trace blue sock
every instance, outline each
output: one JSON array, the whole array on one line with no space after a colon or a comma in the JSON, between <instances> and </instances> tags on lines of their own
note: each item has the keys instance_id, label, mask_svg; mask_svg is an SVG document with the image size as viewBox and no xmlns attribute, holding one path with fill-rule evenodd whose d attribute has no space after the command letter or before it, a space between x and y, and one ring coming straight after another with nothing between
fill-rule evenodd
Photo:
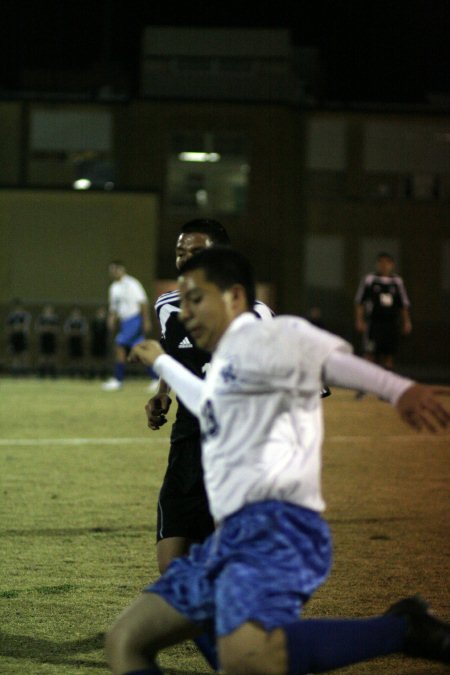
<instances>
[{"instance_id":1,"label":"blue sock","mask_svg":"<svg viewBox=\"0 0 450 675\"><path fill-rule=\"evenodd\" d=\"M215 638L214 636L207 632L202 634L193 640L206 660L213 669L213 670L218 671L218 662Z\"/></svg>"},{"instance_id":2,"label":"blue sock","mask_svg":"<svg viewBox=\"0 0 450 675\"><path fill-rule=\"evenodd\" d=\"M120 382L123 382L125 374L125 364L123 363L116 363L115 366L114 371L114 375L116 379Z\"/></svg>"},{"instance_id":3,"label":"blue sock","mask_svg":"<svg viewBox=\"0 0 450 675\"><path fill-rule=\"evenodd\" d=\"M406 621L399 617L381 616L367 619L302 620L283 626L286 636L289 661L289 675L304 675L310 673L318 673L339 668L369 659L402 651L407 626Z\"/></svg>"}]
</instances>

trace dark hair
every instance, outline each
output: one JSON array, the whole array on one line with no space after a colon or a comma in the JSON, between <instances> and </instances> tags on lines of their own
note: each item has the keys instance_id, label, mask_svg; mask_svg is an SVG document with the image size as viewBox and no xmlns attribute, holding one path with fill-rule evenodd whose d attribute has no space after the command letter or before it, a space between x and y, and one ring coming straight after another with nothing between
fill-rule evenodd
<instances>
[{"instance_id":1,"label":"dark hair","mask_svg":"<svg viewBox=\"0 0 450 675\"><path fill-rule=\"evenodd\" d=\"M221 291L225 291L235 284L239 284L244 288L247 300L249 310L251 311L255 303L255 287L252 268L248 260L242 254L229 247L215 246L203 250L188 259L179 270L179 274L183 274L187 272L199 269L203 270L207 280L217 285Z\"/></svg>"},{"instance_id":2,"label":"dark hair","mask_svg":"<svg viewBox=\"0 0 450 675\"><path fill-rule=\"evenodd\" d=\"M201 233L209 236L214 245L231 246L231 241L227 232L223 225L216 220L204 218L200 218L189 221L180 227L180 233Z\"/></svg>"},{"instance_id":3,"label":"dark hair","mask_svg":"<svg viewBox=\"0 0 450 675\"><path fill-rule=\"evenodd\" d=\"M386 258L394 262L394 258L393 257L390 253L383 251L378 253L376 259L378 260L382 258Z\"/></svg>"}]
</instances>

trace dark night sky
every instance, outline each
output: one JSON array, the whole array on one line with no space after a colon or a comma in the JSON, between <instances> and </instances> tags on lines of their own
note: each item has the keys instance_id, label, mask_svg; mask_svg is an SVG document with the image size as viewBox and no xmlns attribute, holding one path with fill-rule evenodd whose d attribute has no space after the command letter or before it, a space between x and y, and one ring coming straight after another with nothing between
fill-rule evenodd
<instances>
[{"instance_id":1,"label":"dark night sky","mask_svg":"<svg viewBox=\"0 0 450 675\"><path fill-rule=\"evenodd\" d=\"M238 2L221 0L181 2L175 3L170 0L42 0L38 2L19 0L4 0L2 4L0 46L4 68L1 78L2 89L13 90L18 88L20 69L33 67L70 69L80 65L87 67L108 52L113 60L123 64L136 83L138 78L140 35L144 25L156 25L290 28L295 44L302 46L316 46L321 50L324 69L326 95L328 99L390 102L424 103L426 92L450 92L450 54L450 0L309 0L293 2L258 2L256 10L252 9L250 0Z\"/></svg>"}]
</instances>

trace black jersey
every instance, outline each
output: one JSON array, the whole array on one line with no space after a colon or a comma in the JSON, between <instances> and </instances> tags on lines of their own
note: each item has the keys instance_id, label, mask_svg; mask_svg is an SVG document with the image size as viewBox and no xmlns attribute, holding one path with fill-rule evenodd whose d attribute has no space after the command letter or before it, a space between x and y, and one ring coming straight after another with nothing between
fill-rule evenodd
<instances>
[{"instance_id":1,"label":"black jersey","mask_svg":"<svg viewBox=\"0 0 450 675\"><path fill-rule=\"evenodd\" d=\"M42 314L37 318L36 323L36 329L40 332L54 332L59 326L59 319L57 315L48 315Z\"/></svg>"},{"instance_id":2,"label":"black jersey","mask_svg":"<svg viewBox=\"0 0 450 675\"><path fill-rule=\"evenodd\" d=\"M397 321L400 309L411 306L409 300L402 278L398 275L384 276L373 274L369 274L362 279L355 298L355 303L364 305L366 318L371 321L378 322Z\"/></svg>"},{"instance_id":3,"label":"black jersey","mask_svg":"<svg viewBox=\"0 0 450 675\"><path fill-rule=\"evenodd\" d=\"M167 354L171 356L200 378L205 377L207 366L211 357L209 353L195 346L194 341L191 337L178 317L180 310L180 292L176 290L161 295L154 305L161 329L161 344ZM198 419L188 411L178 398L178 407L175 422L172 428L171 437L172 443L192 437L200 435L200 431ZM274 314L263 302L256 301L254 311L261 319L272 318Z\"/></svg>"},{"instance_id":4,"label":"black jersey","mask_svg":"<svg viewBox=\"0 0 450 675\"><path fill-rule=\"evenodd\" d=\"M6 317L6 325L11 331L16 332L27 332L29 328L31 319L31 315L27 311L23 310L14 310Z\"/></svg>"},{"instance_id":5,"label":"black jersey","mask_svg":"<svg viewBox=\"0 0 450 675\"><path fill-rule=\"evenodd\" d=\"M91 334L91 355L94 357L106 357L108 353L108 328L106 319L98 317L94 317L90 324Z\"/></svg>"},{"instance_id":6,"label":"black jersey","mask_svg":"<svg viewBox=\"0 0 450 675\"><path fill-rule=\"evenodd\" d=\"M85 335L87 332L87 324L86 320L82 317L78 318L79 317L69 317L64 324L64 331L66 334L79 335Z\"/></svg>"}]
</instances>

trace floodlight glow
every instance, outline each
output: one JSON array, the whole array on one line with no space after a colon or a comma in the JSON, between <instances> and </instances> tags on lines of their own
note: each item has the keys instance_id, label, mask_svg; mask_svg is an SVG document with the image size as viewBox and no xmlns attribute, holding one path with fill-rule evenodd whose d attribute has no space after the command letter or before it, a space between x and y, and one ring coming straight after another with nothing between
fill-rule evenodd
<instances>
[{"instance_id":1,"label":"floodlight glow","mask_svg":"<svg viewBox=\"0 0 450 675\"><path fill-rule=\"evenodd\" d=\"M178 154L179 161L192 162L216 162L220 160L220 154L212 152L211 153L203 152L182 152Z\"/></svg>"},{"instance_id":2,"label":"floodlight glow","mask_svg":"<svg viewBox=\"0 0 450 675\"><path fill-rule=\"evenodd\" d=\"M77 190L86 190L90 188L92 184L90 180L85 178L83 178L76 180L73 184L73 188Z\"/></svg>"}]
</instances>

